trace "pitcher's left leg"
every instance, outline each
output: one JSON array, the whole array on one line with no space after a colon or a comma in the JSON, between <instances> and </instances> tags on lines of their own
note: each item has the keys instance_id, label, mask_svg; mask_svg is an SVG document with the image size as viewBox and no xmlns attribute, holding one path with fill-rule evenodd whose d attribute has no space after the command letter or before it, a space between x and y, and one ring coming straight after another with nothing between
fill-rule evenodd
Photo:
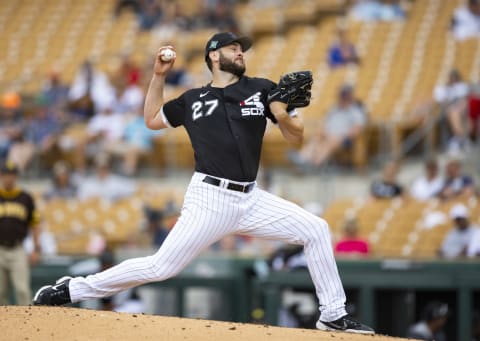
<instances>
[{"instance_id":1,"label":"pitcher's left leg","mask_svg":"<svg viewBox=\"0 0 480 341\"><path fill-rule=\"evenodd\" d=\"M289 243L304 245L304 249L309 271L316 289L316 293L319 300L322 320L332 321L346 315L345 304L346 299L343 287L338 272L333 252L331 238L328 225L326 221L308 212L297 205L257 188L252 195L252 201L240 223L241 233L262 238L279 240Z\"/></svg>"},{"instance_id":2,"label":"pitcher's left leg","mask_svg":"<svg viewBox=\"0 0 480 341\"><path fill-rule=\"evenodd\" d=\"M373 329L352 319L346 314L345 305L346 298L334 258L328 224L322 219L308 212L292 203L256 188L252 194L248 203L244 208L245 212L240 222L240 233L245 233L257 237L281 240L290 243L303 244L309 271L315 286L320 305L321 316L316 325L318 329L329 331L340 331L363 334L374 334Z\"/></svg>"}]
</instances>

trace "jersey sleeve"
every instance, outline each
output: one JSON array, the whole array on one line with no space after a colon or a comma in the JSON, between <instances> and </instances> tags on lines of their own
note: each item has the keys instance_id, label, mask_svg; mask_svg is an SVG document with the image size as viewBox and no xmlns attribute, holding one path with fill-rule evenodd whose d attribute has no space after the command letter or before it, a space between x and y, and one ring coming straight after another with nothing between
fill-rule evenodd
<instances>
[{"instance_id":1,"label":"jersey sleeve","mask_svg":"<svg viewBox=\"0 0 480 341\"><path fill-rule=\"evenodd\" d=\"M185 115L186 111L185 104L185 96L184 94L179 97L165 103L162 109L166 119L172 127L177 127L185 123Z\"/></svg>"},{"instance_id":2,"label":"jersey sleeve","mask_svg":"<svg viewBox=\"0 0 480 341\"><path fill-rule=\"evenodd\" d=\"M272 81L268 80L266 80L266 94L265 96L267 97L271 90L272 90L278 85ZM277 122L276 118L275 117L271 112L268 104L266 104L266 109L265 111L266 115L264 115L272 121L272 122L276 124Z\"/></svg>"}]
</instances>

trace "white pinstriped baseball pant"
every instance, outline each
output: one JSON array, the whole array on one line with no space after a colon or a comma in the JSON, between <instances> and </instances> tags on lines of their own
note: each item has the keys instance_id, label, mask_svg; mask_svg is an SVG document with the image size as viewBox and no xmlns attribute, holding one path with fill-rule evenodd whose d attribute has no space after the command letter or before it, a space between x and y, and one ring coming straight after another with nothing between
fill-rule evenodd
<instances>
[{"instance_id":1,"label":"white pinstriped baseball pant","mask_svg":"<svg viewBox=\"0 0 480 341\"><path fill-rule=\"evenodd\" d=\"M296 205L256 187L249 193L238 192L202 182L206 175L195 171L186 193L181 213L177 222L158 251L152 256L130 259L102 272L84 277L73 278L69 285L70 294L73 302L113 295L123 290L146 283L165 280L176 275L195 257L203 250L223 237L233 233L268 239L273 239L304 246L309 271L315 286L320 305L321 317L322 321L333 321L345 315L345 295L333 254L328 224L322 219L308 212Z\"/></svg>"}]
</instances>

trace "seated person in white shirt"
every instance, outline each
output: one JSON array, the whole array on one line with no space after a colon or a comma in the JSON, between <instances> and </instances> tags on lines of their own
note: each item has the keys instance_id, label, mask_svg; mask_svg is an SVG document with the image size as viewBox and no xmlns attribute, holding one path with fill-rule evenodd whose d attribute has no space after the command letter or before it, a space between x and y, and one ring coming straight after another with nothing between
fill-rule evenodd
<instances>
[{"instance_id":1,"label":"seated person in white shirt","mask_svg":"<svg viewBox=\"0 0 480 341\"><path fill-rule=\"evenodd\" d=\"M91 198L100 198L109 201L113 201L132 196L135 192L137 188L135 182L128 178L111 173L111 160L108 154L102 153L96 156L95 160L95 172L93 175L85 177L83 181L79 182L78 191L78 196L80 200L83 200Z\"/></svg>"},{"instance_id":2,"label":"seated person in white shirt","mask_svg":"<svg viewBox=\"0 0 480 341\"><path fill-rule=\"evenodd\" d=\"M119 157L122 161L121 174L128 176L132 176L136 175L139 165L141 157L147 155L153 151L154 145L154 137L165 133L161 130L151 130L144 124L143 110L138 110L133 114L136 116L129 117L124 128L124 132L121 141L116 140L114 143L108 145L107 153L115 157Z\"/></svg>"},{"instance_id":3,"label":"seated person in white shirt","mask_svg":"<svg viewBox=\"0 0 480 341\"><path fill-rule=\"evenodd\" d=\"M448 79L445 85L437 85L434 89L433 96L435 101L440 104L448 106L464 98L468 95L469 91L469 87L467 83L463 81L462 77L459 71L453 68L449 73Z\"/></svg>"},{"instance_id":4,"label":"seated person in white shirt","mask_svg":"<svg viewBox=\"0 0 480 341\"><path fill-rule=\"evenodd\" d=\"M433 158L426 160L424 167L425 174L415 179L410 189L411 196L417 200L421 201L425 201L429 199L433 198L442 190L443 184L443 180L439 173L437 161Z\"/></svg>"},{"instance_id":5,"label":"seated person in white shirt","mask_svg":"<svg viewBox=\"0 0 480 341\"><path fill-rule=\"evenodd\" d=\"M82 173L85 171L86 167L87 158L92 157L102 152L109 152L117 146L121 141L125 131L126 119L123 115L114 111L114 102L109 105L107 105L97 112L88 122L86 129L86 133L84 137L77 147L75 154L75 162L77 170Z\"/></svg>"},{"instance_id":6,"label":"seated person in white shirt","mask_svg":"<svg viewBox=\"0 0 480 341\"><path fill-rule=\"evenodd\" d=\"M480 0L468 0L468 4L460 7L456 9L452 18L452 32L454 36L457 40L463 40L475 38L480 38Z\"/></svg>"},{"instance_id":7,"label":"seated person in white shirt","mask_svg":"<svg viewBox=\"0 0 480 341\"><path fill-rule=\"evenodd\" d=\"M439 252L440 257L449 258L449 259L467 256L467 248L477 229L470 223L468 209L462 204L455 204L450 211L450 216L454 223L454 226L445 237Z\"/></svg>"}]
</instances>

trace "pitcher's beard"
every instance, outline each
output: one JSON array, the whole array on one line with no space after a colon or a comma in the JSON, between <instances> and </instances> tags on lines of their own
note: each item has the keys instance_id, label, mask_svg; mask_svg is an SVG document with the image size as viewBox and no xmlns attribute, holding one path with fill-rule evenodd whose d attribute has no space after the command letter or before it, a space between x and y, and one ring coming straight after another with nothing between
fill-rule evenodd
<instances>
[{"instance_id":1,"label":"pitcher's beard","mask_svg":"<svg viewBox=\"0 0 480 341\"><path fill-rule=\"evenodd\" d=\"M242 77L245 72L246 69L244 65L240 65L224 57L222 53L220 51L219 66L220 70L231 73L239 78Z\"/></svg>"}]
</instances>

